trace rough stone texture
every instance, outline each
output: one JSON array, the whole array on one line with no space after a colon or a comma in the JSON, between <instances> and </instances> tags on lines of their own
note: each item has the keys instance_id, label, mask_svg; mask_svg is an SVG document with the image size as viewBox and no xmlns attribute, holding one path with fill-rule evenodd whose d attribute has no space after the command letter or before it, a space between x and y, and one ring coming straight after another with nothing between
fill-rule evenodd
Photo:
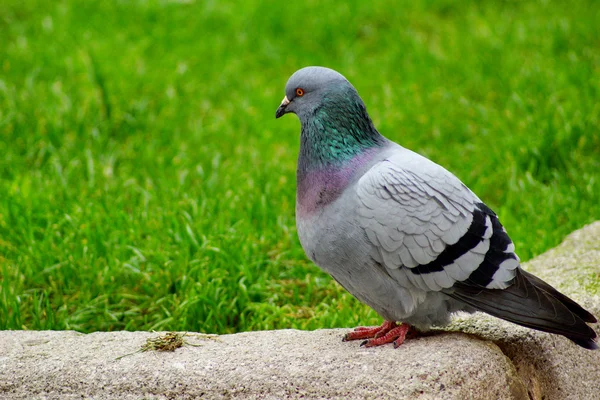
<instances>
[{"instance_id":1,"label":"rough stone texture","mask_svg":"<svg viewBox=\"0 0 600 400\"><path fill-rule=\"evenodd\" d=\"M600 399L600 352L582 349L561 337L537 332L480 314L472 316L460 316L447 332L440 332L408 341L396 350L389 346L369 349L359 347L357 342L340 342L345 330L323 330L308 332L290 330L244 333L214 337L192 334L187 337L188 342L197 346L186 345L172 353L137 353L118 359L117 357L137 351L148 337L158 335L145 332L123 332L83 334L57 331L28 332L24 331L0 331L0 398L47 398L51 399L88 398L259 398L270 399L293 398L345 398L452 399ZM598 288L600 269L600 221L572 234L558 247L528 263L525 267L586 305L595 315L600 315Z\"/></svg>"},{"instance_id":2,"label":"rough stone texture","mask_svg":"<svg viewBox=\"0 0 600 400\"><path fill-rule=\"evenodd\" d=\"M391 346L372 349L359 348L357 343L343 343L340 339L345 330L323 330L312 332L283 330L267 332L253 332L220 336L218 340L188 338L189 342L201 345L197 347L186 346L171 353L140 353L114 360L119 356L136 350L151 334L140 332L97 333L86 335L70 332L4 332L1 336L3 357L0 361L0 393L9 398L25 398L46 396L54 398L102 397L209 398L241 397L281 399L291 397L324 398L386 398L392 394L398 398L438 399L443 398L469 399L525 398L525 390L510 362L494 344L459 333L450 333L417 340L395 352Z\"/></svg>"}]
</instances>

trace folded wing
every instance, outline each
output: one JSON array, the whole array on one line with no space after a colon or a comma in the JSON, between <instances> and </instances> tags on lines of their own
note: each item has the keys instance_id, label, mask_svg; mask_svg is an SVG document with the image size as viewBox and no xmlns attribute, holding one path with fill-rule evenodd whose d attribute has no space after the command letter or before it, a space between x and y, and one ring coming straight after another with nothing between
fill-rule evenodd
<instances>
[{"instance_id":1,"label":"folded wing","mask_svg":"<svg viewBox=\"0 0 600 400\"><path fill-rule=\"evenodd\" d=\"M403 276L417 288L435 291L450 288L457 282L469 281L478 286L489 288L505 288L514 277L520 261L514 252L514 246L494 213L453 175L441 167L410 151L403 150L382 161L365 174L358 183L357 190L361 205L359 212L364 229L369 239L376 248L378 259L398 277Z\"/></svg>"},{"instance_id":2,"label":"folded wing","mask_svg":"<svg viewBox=\"0 0 600 400\"><path fill-rule=\"evenodd\" d=\"M359 214L361 223L369 240L375 248L374 258L387 268L388 272L400 285L413 287L426 291L440 291L475 308L500 318L531 328L564 335L583 347L596 348L596 333L585 323L597 320L575 302L538 278L521 269L513 244L494 212L453 175L440 166L406 149L400 148L395 153L371 168L358 182L357 193L360 200Z\"/></svg>"}]
</instances>

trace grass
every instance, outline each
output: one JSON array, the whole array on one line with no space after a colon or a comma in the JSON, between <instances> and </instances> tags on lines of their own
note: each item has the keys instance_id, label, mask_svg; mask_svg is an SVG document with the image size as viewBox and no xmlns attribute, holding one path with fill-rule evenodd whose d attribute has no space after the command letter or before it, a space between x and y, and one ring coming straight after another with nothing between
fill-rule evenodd
<instances>
[{"instance_id":1,"label":"grass","mask_svg":"<svg viewBox=\"0 0 600 400\"><path fill-rule=\"evenodd\" d=\"M376 314L355 300L305 258L294 229L295 165L298 149L299 122L292 116L274 120L288 75L304 65L327 65L344 73L359 90L382 134L427 156L454 172L497 212L516 243L521 259L528 259L558 244L566 234L600 217L600 10L594 1L505 1L455 2L447 0L385 1L375 8L365 2L230 2L149 0L81 1L3 0L0 11L0 329L163 330L221 333L263 329L340 327L380 322Z\"/></svg>"}]
</instances>

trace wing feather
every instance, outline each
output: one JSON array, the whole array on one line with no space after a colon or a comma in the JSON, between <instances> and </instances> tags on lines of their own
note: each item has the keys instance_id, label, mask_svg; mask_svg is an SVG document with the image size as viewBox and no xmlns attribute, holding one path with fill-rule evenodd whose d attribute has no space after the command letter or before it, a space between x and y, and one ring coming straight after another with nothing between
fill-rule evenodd
<instances>
[{"instance_id":1,"label":"wing feather","mask_svg":"<svg viewBox=\"0 0 600 400\"><path fill-rule=\"evenodd\" d=\"M495 316L532 328L564 335L581 346L592 349L597 348L595 332L585 323L597 321L594 317L566 296L558 292L548 284L522 270L512 242L494 212L453 175L443 168L420 156L403 148L395 148L393 154L373 166L358 182L356 188L359 201L359 219L375 252L372 256L399 284L410 289L410 285L423 291L440 291L466 304Z\"/></svg>"},{"instance_id":2,"label":"wing feather","mask_svg":"<svg viewBox=\"0 0 600 400\"><path fill-rule=\"evenodd\" d=\"M401 150L372 167L358 182L357 193L361 203L359 214L368 239L376 248L383 265L390 270L401 268L408 269L405 276L410 283L424 290L438 291L452 287L457 282L467 281L473 274L475 283L488 287L504 288L514 277L516 255L507 261L514 248L500 224L494 225L492 221L495 216L460 180L440 166L406 149ZM494 248L494 257L488 255L494 229L499 229L506 236L496 241L501 248Z\"/></svg>"}]
</instances>

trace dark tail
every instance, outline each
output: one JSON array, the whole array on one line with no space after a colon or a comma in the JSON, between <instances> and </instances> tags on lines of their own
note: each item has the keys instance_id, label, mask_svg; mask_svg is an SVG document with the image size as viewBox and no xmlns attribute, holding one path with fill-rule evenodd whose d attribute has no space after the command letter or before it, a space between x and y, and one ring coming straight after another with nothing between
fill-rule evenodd
<instances>
[{"instance_id":1,"label":"dark tail","mask_svg":"<svg viewBox=\"0 0 600 400\"><path fill-rule=\"evenodd\" d=\"M488 289L462 282L457 282L451 291L447 291L448 295L465 303L479 310L514 323L527 327L547 332L563 335L580 346L589 349L598 349L596 332L585 323L597 322L596 318L574 301L558 291L545 282L520 268L517 268L515 277L512 285L506 289Z\"/></svg>"}]
</instances>

